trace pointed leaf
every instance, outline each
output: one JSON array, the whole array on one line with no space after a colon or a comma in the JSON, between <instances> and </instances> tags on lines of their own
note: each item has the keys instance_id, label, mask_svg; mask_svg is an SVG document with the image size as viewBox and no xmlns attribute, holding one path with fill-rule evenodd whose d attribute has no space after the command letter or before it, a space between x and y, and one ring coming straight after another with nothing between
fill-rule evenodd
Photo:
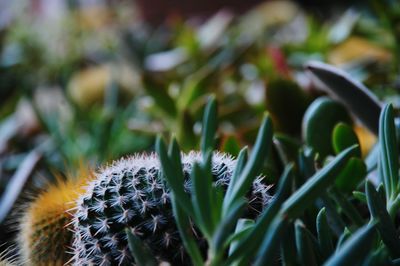
<instances>
[{"instance_id":1,"label":"pointed leaf","mask_svg":"<svg viewBox=\"0 0 400 266\"><path fill-rule=\"evenodd\" d=\"M181 171L180 173L177 166L180 162L180 158L181 157L177 158L177 153L179 153L177 149L170 149L173 151L171 156L172 160L170 158L167 153L166 147L164 141L159 136L156 141L156 148L159 158L160 162L163 172L163 176L166 180L172 192L177 199L178 202L182 207L189 215L193 215L193 208L190 199L188 195L184 190L183 183L183 175Z\"/></svg>"},{"instance_id":2,"label":"pointed leaf","mask_svg":"<svg viewBox=\"0 0 400 266\"><path fill-rule=\"evenodd\" d=\"M383 176L382 177L384 185L385 185L387 201L393 200L397 195L399 188L399 181L398 183L399 175L399 166L398 162L399 154L397 146L393 109L392 105L386 105L383 109L380 117L379 128L379 141L381 150L380 153L381 156L380 165Z\"/></svg>"},{"instance_id":3,"label":"pointed leaf","mask_svg":"<svg viewBox=\"0 0 400 266\"><path fill-rule=\"evenodd\" d=\"M400 242L399 235L394 224L381 199L374 187L368 180L365 185L365 188L367 196L368 206L372 217L377 223L377 228L380 234L383 241L389 250L392 255L396 257L400 257L400 252L399 248L400 246Z\"/></svg>"},{"instance_id":4,"label":"pointed leaf","mask_svg":"<svg viewBox=\"0 0 400 266\"><path fill-rule=\"evenodd\" d=\"M253 181L259 173L266 157L272 142L272 136L273 132L272 127L272 122L269 116L265 115L258 133L257 137L256 142L252 151L249 159L246 165L242 171L233 188L228 202L233 202L237 199L244 196L249 189Z\"/></svg>"},{"instance_id":5,"label":"pointed leaf","mask_svg":"<svg viewBox=\"0 0 400 266\"><path fill-rule=\"evenodd\" d=\"M151 252L149 248L144 244L140 238L132 234L132 233L129 228L126 228L125 231L128 241L128 246L131 252L131 253L135 260L135 263L139 266L154 266L158 265L158 264L154 256Z\"/></svg>"},{"instance_id":6,"label":"pointed leaf","mask_svg":"<svg viewBox=\"0 0 400 266\"><path fill-rule=\"evenodd\" d=\"M193 265L200 266L204 264L202 256L192 232L193 230L190 220L189 216L187 214L178 203L174 195L171 196L173 212L175 219L179 232L181 238L186 251L189 255L192 261Z\"/></svg>"},{"instance_id":7,"label":"pointed leaf","mask_svg":"<svg viewBox=\"0 0 400 266\"><path fill-rule=\"evenodd\" d=\"M287 197L290 192L291 184L293 180L293 165L291 164L285 168L285 170L280 179L277 191L275 197L272 201L266 208L261 215L257 221L249 235L244 238L237 246L235 250L228 259L226 263L229 265L229 263L235 260L244 254L250 256L256 252L265 234L274 218L278 213L282 203Z\"/></svg>"},{"instance_id":8,"label":"pointed leaf","mask_svg":"<svg viewBox=\"0 0 400 266\"><path fill-rule=\"evenodd\" d=\"M236 224L246 205L245 201L239 199L236 203L232 205L232 207L230 211L222 220L219 224L213 236L212 243L212 247L217 251L219 251L223 249L225 244L227 243L228 238L234 229Z\"/></svg>"},{"instance_id":9,"label":"pointed leaf","mask_svg":"<svg viewBox=\"0 0 400 266\"><path fill-rule=\"evenodd\" d=\"M213 150L214 149L215 141L215 136L217 128L217 106L215 96L211 96L205 108L202 126L203 124L203 129L201 141L201 149L204 156L209 149Z\"/></svg>"},{"instance_id":10,"label":"pointed leaf","mask_svg":"<svg viewBox=\"0 0 400 266\"><path fill-rule=\"evenodd\" d=\"M315 251L313 248L312 241L309 237L304 226L300 223L296 223L295 225L295 229L296 243L298 254L299 254L300 264L304 266L310 266L317 265L317 263Z\"/></svg>"},{"instance_id":11,"label":"pointed leaf","mask_svg":"<svg viewBox=\"0 0 400 266\"><path fill-rule=\"evenodd\" d=\"M363 259L370 253L371 246L375 238L376 232L374 224L368 224L355 232L343 245L335 254L331 256L329 260L323 265L328 266L352 266L360 264Z\"/></svg>"},{"instance_id":12,"label":"pointed leaf","mask_svg":"<svg viewBox=\"0 0 400 266\"><path fill-rule=\"evenodd\" d=\"M311 72L313 77L322 82L325 87L345 104L349 109L366 127L376 134L378 134L379 115L381 110L381 105L379 101L365 86L349 77L346 73L333 66L319 62L311 62L306 65L306 69Z\"/></svg>"},{"instance_id":13,"label":"pointed leaf","mask_svg":"<svg viewBox=\"0 0 400 266\"><path fill-rule=\"evenodd\" d=\"M337 176L343 169L350 157L358 146L354 146L347 149L340 154L326 166L319 171L312 177L299 189L284 203L282 207L282 211L286 213L290 218L296 218L319 197L325 193L327 188L332 184Z\"/></svg>"},{"instance_id":14,"label":"pointed leaf","mask_svg":"<svg viewBox=\"0 0 400 266\"><path fill-rule=\"evenodd\" d=\"M271 225L269 230L265 235L258 252L254 265L259 266L273 264L272 259L275 258L275 254L279 249L280 244L283 240L283 236L288 226L288 222L286 218L279 216L274 221Z\"/></svg>"},{"instance_id":15,"label":"pointed leaf","mask_svg":"<svg viewBox=\"0 0 400 266\"><path fill-rule=\"evenodd\" d=\"M323 207L318 214L316 223L317 229L319 246L324 259L328 258L333 252L334 251L333 242L333 237L332 232L328 224L325 207L324 209Z\"/></svg>"},{"instance_id":16,"label":"pointed leaf","mask_svg":"<svg viewBox=\"0 0 400 266\"><path fill-rule=\"evenodd\" d=\"M211 217L211 206L212 202L211 193L212 185L211 174L203 172L201 168L198 163L195 163L192 170L192 175L191 173L193 183L192 188L192 193L191 197L194 211L196 217L195 221L207 239L210 239L214 230L213 217Z\"/></svg>"}]
</instances>

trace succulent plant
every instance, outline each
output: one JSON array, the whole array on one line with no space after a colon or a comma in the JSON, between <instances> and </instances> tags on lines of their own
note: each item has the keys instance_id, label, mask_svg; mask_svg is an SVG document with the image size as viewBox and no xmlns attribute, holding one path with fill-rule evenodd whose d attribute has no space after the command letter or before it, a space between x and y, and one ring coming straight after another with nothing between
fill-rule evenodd
<instances>
[{"instance_id":1,"label":"succulent plant","mask_svg":"<svg viewBox=\"0 0 400 266\"><path fill-rule=\"evenodd\" d=\"M128 227L132 234L141 239L149 248L159 261L166 261L174 265L188 264L188 258L182 244L172 210L170 196L170 190L163 179L158 157L154 154L138 155L117 161L97 172L95 180L91 181L86 190L78 199L73 221L74 228L73 261L75 265L87 265L92 263L96 265L123 265L134 262L128 247L127 237L124 229ZM212 173L214 185L222 190L226 190L233 172L236 162L233 158L226 154L220 153L214 153L212 164ZM260 213L270 197L267 191L269 187L261 183L258 177L253 183L251 191L247 196L250 202L245 217L254 218ZM187 193L191 192L192 182L190 176L194 163L201 161L201 154L197 152L192 152L182 155L182 165L185 178L184 186ZM199 230L193 226L191 229L202 249L202 253L206 254L206 244Z\"/></svg>"},{"instance_id":2,"label":"succulent plant","mask_svg":"<svg viewBox=\"0 0 400 266\"><path fill-rule=\"evenodd\" d=\"M391 105L384 106L379 119L379 152L374 159L363 160L360 156L359 141L351 126L334 119L325 122L325 143L331 150L322 166L315 155L320 144L313 145L308 141L298 152L298 161L285 165L272 198L268 193L268 186L261 182L260 176L273 142L272 120L267 113L263 118L255 144L249 154L246 147L240 151L236 160L225 154L215 151L217 124L217 108L215 98L207 104L202 125L201 152L182 153L175 138L167 146L160 136L155 144L156 154L137 155L117 161L99 170L91 182L76 192L81 195L76 199L74 208L56 221L69 221L73 228L72 261L75 265L155 265L165 262L174 265L216 266L223 265L399 265L400 259L398 225L398 215L400 208L400 186L398 181L399 165L398 141L396 137L395 112ZM31 208L22 224L32 238L42 241L51 234L58 238L66 228L48 223L34 234L29 231ZM306 120L309 126L319 125L316 121L320 119L333 101L323 98L311 105L312 114ZM58 243L49 247L43 243L39 248L40 253L46 249L64 252L67 244L59 239ZM365 178L367 169L376 169L376 161L379 165L375 185ZM29 262L36 266L48 263L37 257ZM67 257L63 253L53 257L57 264ZM48 208L40 218L51 217L52 208ZM307 132L320 133L314 128L313 132L310 127Z\"/></svg>"}]
</instances>

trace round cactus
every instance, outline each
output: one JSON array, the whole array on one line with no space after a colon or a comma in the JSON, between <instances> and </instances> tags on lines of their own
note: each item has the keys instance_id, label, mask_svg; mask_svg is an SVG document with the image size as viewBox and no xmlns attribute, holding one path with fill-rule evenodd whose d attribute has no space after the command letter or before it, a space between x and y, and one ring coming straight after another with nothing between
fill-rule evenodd
<instances>
[{"instance_id":1,"label":"round cactus","mask_svg":"<svg viewBox=\"0 0 400 266\"><path fill-rule=\"evenodd\" d=\"M160 262L165 261L175 265L189 264L188 257L185 253L173 215L169 194L169 190L161 176L159 160L155 154L135 156L115 162L111 165L100 170L93 181L91 181L86 190L78 199L73 221L74 229L73 260L75 265L130 265L135 262L128 247L125 228L129 228L133 234L141 239L150 249ZM235 166L235 160L225 154L215 153L212 162L212 172L215 185L226 189ZM245 215L250 218L255 218L269 199L268 187L260 182L258 177L254 182L251 190L247 196L250 202ZM201 153L192 152L186 155L182 155L182 163L185 180L185 188L188 194L191 188L190 173L194 163L201 160ZM193 233L205 253L207 245L197 229L193 227Z\"/></svg>"},{"instance_id":2,"label":"round cactus","mask_svg":"<svg viewBox=\"0 0 400 266\"><path fill-rule=\"evenodd\" d=\"M18 237L18 241L20 253L19 260L21 264L36 265L63 265L72 258L68 251L72 244L72 213L69 211L74 207L74 203L78 197L82 192L82 187L87 183L89 178L92 176L90 172L81 170L79 174L79 178L70 178L65 182L61 181L54 185L50 186L33 201L27 208L19 223L20 229Z\"/></svg>"}]
</instances>

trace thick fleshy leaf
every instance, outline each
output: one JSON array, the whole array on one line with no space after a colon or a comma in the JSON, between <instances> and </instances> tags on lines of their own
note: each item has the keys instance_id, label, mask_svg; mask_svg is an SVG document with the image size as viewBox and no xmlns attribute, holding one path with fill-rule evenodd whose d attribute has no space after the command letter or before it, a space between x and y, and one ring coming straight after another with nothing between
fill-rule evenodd
<instances>
[{"instance_id":1,"label":"thick fleshy leaf","mask_svg":"<svg viewBox=\"0 0 400 266\"><path fill-rule=\"evenodd\" d=\"M333 155L334 151L332 145L332 132L336 124L340 122L351 123L351 119L343 105L326 97L320 97L313 102L308 108L303 118L302 132L305 143L309 146L323 158L324 158L328 155Z\"/></svg>"},{"instance_id":2,"label":"thick fleshy leaf","mask_svg":"<svg viewBox=\"0 0 400 266\"><path fill-rule=\"evenodd\" d=\"M367 173L366 165L365 164L363 160L359 158L353 157L348 162L346 166L341 173L340 173L335 182L336 186L337 187L341 190L347 192L352 192L357 186L365 177ZM354 152L357 153L357 151Z\"/></svg>"},{"instance_id":3,"label":"thick fleshy leaf","mask_svg":"<svg viewBox=\"0 0 400 266\"><path fill-rule=\"evenodd\" d=\"M355 145L359 145L360 147L360 143L357 137L357 136L353 130L350 126L344 123L338 123L334 128L332 136L332 141L334 150L336 154L340 153L340 152L349 147ZM356 152L356 156L361 157L361 151L359 148Z\"/></svg>"}]
</instances>

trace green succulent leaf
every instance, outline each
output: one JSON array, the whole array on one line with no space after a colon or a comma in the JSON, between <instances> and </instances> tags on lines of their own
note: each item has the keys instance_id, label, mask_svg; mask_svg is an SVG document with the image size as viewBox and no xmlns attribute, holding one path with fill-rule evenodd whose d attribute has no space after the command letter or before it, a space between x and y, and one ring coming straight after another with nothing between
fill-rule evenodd
<instances>
[{"instance_id":1,"label":"green succulent leaf","mask_svg":"<svg viewBox=\"0 0 400 266\"><path fill-rule=\"evenodd\" d=\"M283 163L286 164L296 161L298 155L298 151L300 147L299 143L294 139L286 135L280 134L275 134L273 140L274 145L276 148L280 158Z\"/></svg>"},{"instance_id":2,"label":"green succulent leaf","mask_svg":"<svg viewBox=\"0 0 400 266\"><path fill-rule=\"evenodd\" d=\"M249 257L256 253L257 249L261 242L272 221L279 211L280 207L282 203L288 196L290 192L291 184L293 180L293 165L288 165L285 169L284 173L283 173L279 183L277 192L273 200L266 208L253 227L251 231L243 240L238 243L236 248L229 257L225 265L227 265L245 254Z\"/></svg>"},{"instance_id":3,"label":"green succulent leaf","mask_svg":"<svg viewBox=\"0 0 400 266\"><path fill-rule=\"evenodd\" d=\"M214 230L215 224L215 217L210 217L212 206L212 177L210 171L204 171L198 163L195 163L192 170L192 174L191 174L193 183L192 188L192 203L197 224L208 239L211 239ZM211 153L208 153L207 157L207 165L211 166Z\"/></svg>"},{"instance_id":4,"label":"green succulent leaf","mask_svg":"<svg viewBox=\"0 0 400 266\"><path fill-rule=\"evenodd\" d=\"M343 231L338 240L336 247L336 251L338 251L343 245L350 237L351 236L351 232L346 226Z\"/></svg>"},{"instance_id":5,"label":"green succulent leaf","mask_svg":"<svg viewBox=\"0 0 400 266\"><path fill-rule=\"evenodd\" d=\"M342 210L342 211L352 222L354 224L359 227L363 225L364 221L359 212L349 200L346 195L341 192L341 191L334 187L330 191L331 197L335 200Z\"/></svg>"},{"instance_id":6,"label":"green succulent leaf","mask_svg":"<svg viewBox=\"0 0 400 266\"><path fill-rule=\"evenodd\" d=\"M353 130L352 127L342 122L340 122L334 127L332 137L333 147L336 154L340 153L340 152L349 147L355 145L360 145L358 138L356 134ZM361 152L360 147L359 149L355 151L355 156L360 157L361 157Z\"/></svg>"},{"instance_id":7,"label":"green succulent leaf","mask_svg":"<svg viewBox=\"0 0 400 266\"><path fill-rule=\"evenodd\" d=\"M307 145L310 147L323 158L334 153L332 145L332 131L337 123L342 122L351 123L351 119L344 106L340 103L325 97L321 97L314 100L308 108L303 118L302 133L304 139Z\"/></svg>"},{"instance_id":8,"label":"green succulent leaf","mask_svg":"<svg viewBox=\"0 0 400 266\"><path fill-rule=\"evenodd\" d=\"M389 258L389 255L387 250L385 247L381 246L381 247L376 250L375 250L364 260L362 265L365 266L381 266L394 265L390 262Z\"/></svg>"},{"instance_id":9,"label":"green succulent leaf","mask_svg":"<svg viewBox=\"0 0 400 266\"><path fill-rule=\"evenodd\" d=\"M156 149L159 156L164 176L167 182L174 194L178 202L187 213L192 217L194 212L189 196L185 193L183 185L183 173L178 171L178 165L181 165L179 148L177 147L177 143L174 141L172 142L170 152L170 156L168 155L165 143L160 136L156 141Z\"/></svg>"},{"instance_id":10,"label":"green succulent leaf","mask_svg":"<svg viewBox=\"0 0 400 266\"><path fill-rule=\"evenodd\" d=\"M203 118L203 122L202 124L204 128L203 129L201 141L201 149L203 154L206 154L208 151L213 149L215 144L215 136L217 128L217 105L216 101L215 96L212 96L208 102L205 109Z\"/></svg>"},{"instance_id":11,"label":"green succulent leaf","mask_svg":"<svg viewBox=\"0 0 400 266\"><path fill-rule=\"evenodd\" d=\"M298 222L295 223L295 228L296 244L300 262L301 265L306 266L318 265L317 262L315 250L313 246L312 241L309 236L304 225Z\"/></svg>"},{"instance_id":12,"label":"green succulent leaf","mask_svg":"<svg viewBox=\"0 0 400 266\"><path fill-rule=\"evenodd\" d=\"M353 153L357 148L357 145L352 147L348 148L338 155L338 156L322 169L315 174L283 204L282 211L287 214L291 218L296 218L307 208L319 197L325 193L327 189L335 180L337 176L343 169L346 164Z\"/></svg>"},{"instance_id":13,"label":"green succulent leaf","mask_svg":"<svg viewBox=\"0 0 400 266\"><path fill-rule=\"evenodd\" d=\"M248 148L244 147L239 153L234 171L232 175L232 177L229 183L227 191L225 195L224 202L224 210L223 208L224 214L228 209L226 205L230 204L229 203L228 199L229 199L232 193L233 188L234 188L236 183L237 183L241 173L243 170L247 162L248 158Z\"/></svg>"},{"instance_id":14,"label":"green succulent leaf","mask_svg":"<svg viewBox=\"0 0 400 266\"><path fill-rule=\"evenodd\" d=\"M241 172L239 177L235 180L230 194L227 193L224 199L224 206L225 214L227 209L229 209L230 205L229 203L233 203L237 199L244 196L249 189L253 181L259 173L266 157L272 142L272 122L268 115L265 115L260 127L255 144L248 161Z\"/></svg>"},{"instance_id":15,"label":"green succulent leaf","mask_svg":"<svg viewBox=\"0 0 400 266\"><path fill-rule=\"evenodd\" d=\"M353 191L357 186L364 178L366 176L367 172L366 166L363 160L359 158L353 157L354 158L350 158L347 164L343 170L337 178L335 182L337 188L338 188L342 191L349 192Z\"/></svg>"},{"instance_id":16,"label":"green succulent leaf","mask_svg":"<svg viewBox=\"0 0 400 266\"><path fill-rule=\"evenodd\" d=\"M235 230L234 234L228 239L228 243L230 243L229 251L229 255L231 255L236 249L238 245L239 241L248 235L252 229L254 225L254 220L250 219L238 219Z\"/></svg>"},{"instance_id":17,"label":"green succulent leaf","mask_svg":"<svg viewBox=\"0 0 400 266\"><path fill-rule=\"evenodd\" d=\"M211 241L213 249L219 251L223 249L225 244L228 244L229 237L234 229L235 229L236 222L240 217L246 205L246 203L243 199L239 199L236 203L232 205L232 207L230 211L222 220L219 224L214 233L212 241Z\"/></svg>"},{"instance_id":18,"label":"green succulent leaf","mask_svg":"<svg viewBox=\"0 0 400 266\"><path fill-rule=\"evenodd\" d=\"M281 252L280 252L283 266L284 265L297 265L297 257L298 257L297 253L295 237L295 232L294 223L290 223L287 228L285 234L281 237L283 237L284 241L281 241Z\"/></svg>"},{"instance_id":19,"label":"green succulent leaf","mask_svg":"<svg viewBox=\"0 0 400 266\"><path fill-rule=\"evenodd\" d=\"M154 266L158 265L153 254L151 254L151 252L141 240L141 239L137 237L131 233L130 229L126 228L125 230L126 236L127 234L128 244L129 248L135 260L135 263L139 266Z\"/></svg>"},{"instance_id":20,"label":"green succulent leaf","mask_svg":"<svg viewBox=\"0 0 400 266\"><path fill-rule=\"evenodd\" d=\"M321 197L323 204L323 205L326 210L327 215L329 218L331 228L335 235L335 236L340 237L342 233L345 228L345 223L342 218L337 209L336 205L331 198L327 195L322 195Z\"/></svg>"},{"instance_id":21,"label":"green succulent leaf","mask_svg":"<svg viewBox=\"0 0 400 266\"><path fill-rule=\"evenodd\" d=\"M279 249L280 244L283 240L283 236L286 231L288 224L287 219L279 215L272 223L270 227L266 233L258 252L254 264L255 266L259 266L271 264L271 260L276 257L276 254Z\"/></svg>"},{"instance_id":22,"label":"green succulent leaf","mask_svg":"<svg viewBox=\"0 0 400 266\"><path fill-rule=\"evenodd\" d=\"M187 251L192 261L193 265L198 266L203 265L203 259L201 253L193 236L191 232L191 222L189 217L178 203L175 197L171 194L171 199L172 203L173 211L179 232L181 238L186 251Z\"/></svg>"},{"instance_id":23,"label":"green succulent leaf","mask_svg":"<svg viewBox=\"0 0 400 266\"><path fill-rule=\"evenodd\" d=\"M374 224L369 224L364 226L358 230L341 246L337 252L333 255L325 262L324 266L353 266L358 264L362 262L368 255L376 235L376 230Z\"/></svg>"},{"instance_id":24,"label":"green succulent leaf","mask_svg":"<svg viewBox=\"0 0 400 266\"><path fill-rule=\"evenodd\" d=\"M333 237L331 229L328 224L328 222L325 208L322 208L318 214L316 223L318 238L319 247L324 260L325 259L327 258L333 253L334 249L333 242Z\"/></svg>"},{"instance_id":25,"label":"green succulent leaf","mask_svg":"<svg viewBox=\"0 0 400 266\"><path fill-rule=\"evenodd\" d=\"M383 241L389 250L392 255L396 257L400 257L400 252L399 248L400 246L400 242L399 235L394 224L381 199L374 187L368 180L365 185L365 189L367 196L368 206L371 214L371 218L377 223L376 226L380 234Z\"/></svg>"},{"instance_id":26,"label":"green succulent leaf","mask_svg":"<svg viewBox=\"0 0 400 266\"><path fill-rule=\"evenodd\" d=\"M198 266L203 265L203 259L199 249L191 231L191 223L189 213L183 209L177 198L175 193L171 193L170 195L174 214L178 229L184 246L190 257L192 261L193 265ZM175 171L175 178L183 181L183 174L180 155L180 150L176 139L173 139L168 152L169 157L171 158L170 163L174 163L173 167Z\"/></svg>"},{"instance_id":27,"label":"green succulent leaf","mask_svg":"<svg viewBox=\"0 0 400 266\"><path fill-rule=\"evenodd\" d=\"M381 177L385 188L389 212L393 215L396 211L396 209L392 209L394 204L393 202L397 196L400 189L398 180L399 178L399 164L398 162L399 154L397 146L396 135L394 120L393 107L390 105L386 105L383 109L380 117L379 126L379 142L381 150L380 153L381 157L380 164Z\"/></svg>"},{"instance_id":28,"label":"green succulent leaf","mask_svg":"<svg viewBox=\"0 0 400 266\"><path fill-rule=\"evenodd\" d=\"M367 199L365 193L358 191L353 191L352 193L354 198L364 203L367 203Z\"/></svg>"}]
</instances>

